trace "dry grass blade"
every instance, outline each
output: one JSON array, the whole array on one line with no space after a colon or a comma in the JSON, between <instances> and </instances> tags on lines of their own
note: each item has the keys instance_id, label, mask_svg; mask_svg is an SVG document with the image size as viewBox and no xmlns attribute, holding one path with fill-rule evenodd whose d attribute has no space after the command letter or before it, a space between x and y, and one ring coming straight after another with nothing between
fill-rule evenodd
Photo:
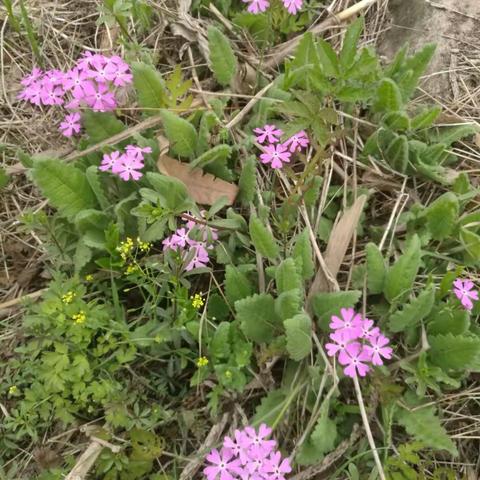
<instances>
[{"instance_id":1,"label":"dry grass blade","mask_svg":"<svg viewBox=\"0 0 480 480\"><path fill-rule=\"evenodd\" d=\"M92 467L100 454L104 447L99 443L93 440L79 458L73 468L70 472L65 478L65 480L81 480L85 479L89 471Z\"/></svg>"},{"instance_id":2,"label":"dry grass blade","mask_svg":"<svg viewBox=\"0 0 480 480\"><path fill-rule=\"evenodd\" d=\"M189 165L176 160L166 155L161 155L157 163L160 172L166 175L174 177L180 180L187 186L190 196L198 203L204 205L212 205L222 197L228 198L228 205L233 205L238 192L238 187L234 184L232 184L208 174L197 168L191 169Z\"/></svg>"}]
</instances>

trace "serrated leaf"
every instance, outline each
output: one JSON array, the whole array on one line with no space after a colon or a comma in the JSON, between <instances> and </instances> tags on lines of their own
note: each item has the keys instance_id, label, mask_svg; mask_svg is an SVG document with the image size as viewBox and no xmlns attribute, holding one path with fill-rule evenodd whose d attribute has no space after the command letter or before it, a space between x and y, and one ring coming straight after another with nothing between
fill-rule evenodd
<instances>
[{"instance_id":1,"label":"serrated leaf","mask_svg":"<svg viewBox=\"0 0 480 480\"><path fill-rule=\"evenodd\" d=\"M87 109L82 111L82 122L87 134L89 137L92 143L98 143L124 131L126 127L112 112L96 112Z\"/></svg>"},{"instance_id":2,"label":"serrated leaf","mask_svg":"<svg viewBox=\"0 0 480 480\"><path fill-rule=\"evenodd\" d=\"M389 318L388 325L390 331L395 332L400 332L417 325L431 312L435 299L435 289L433 285L430 285L414 299L404 306L402 310L398 310Z\"/></svg>"},{"instance_id":3,"label":"serrated leaf","mask_svg":"<svg viewBox=\"0 0 480 480\"><path fill-rule=\"evenodd\" d=\"M301 308L301 292L297 288L292 290L283 292L275 299L275 312L283 321L294 316L300 312Z\"/></svg>"},{"instance_id":4,"label":"serrated leaf","mask_svg":"<svg viewBox=\"0 0 480 480\"><path fill-rule=\"evenodd\" d=\"M244 164L240 175L239 182L239 199L244 205L248 205L254 198L256 190L256 174L257 162L254 156L249 156L246 160Z\"/></svg>"},{"instance_id":5,"label":"serrated leaf","mask_svg":"<svg viewBox=\"0 0 480 480\"><path fill-rule=\"evenodd\" d=\"M427 331L429 335L449 334L450 333L454 335L460 335L466 333L470 327L470 313L464 309L460 310L452 309L447 307L436 312L433 312L430 316L430 320L427 326Z\"/></svg>"},{"instance_id":6,"label":"serrated leaf","mask_svg":"<svg viewBox=\"0 0 480 480\"><path fill-rule=\"evenodd\" d=\"M352 23L346 31L342 49L339 56L340 63L343 69L345 70L351 67L352 63L354 62L357 51L357 44L364 27L364 18L360 16Z\"/></svg>"},{"instance_id":7,"label":"serrated leaf","mask_svg":"<svg viewBox=\"0 0 480 480\"><path fill-rule=\"evenodd\" d=\"M208 29L208 42L210 54L210 67L215 77L220 84L224 86L229 85L236 73L237 69L237 61L229 40L223 33L214 26L210 26Z\"/></svg>"},{"instance_id":8,"label":"serrated leaf","mask_svg":"<svg viewBox=\"0 0 480 480\"><path fill-rule=\"evenodd\" d=\"M385 153L386 159L390 166L399 172L405 173L408 165L409 155L409 146L407 137L403 135L400 135L392 141L388 147Z\"/></svg>"},{"instance_id":9,"label":"serrated leaf","mask_svg":"<svg viewBox=\"0 0 480 480\"><path fill-rule=\"evenodd\" d=\"M235 302L235 308L237 312L237 318L246 337L258 343L268 343L273 340L275 333L279 331L280 324L280 320L275 312L274 305L274 300L272 296L268 294L260 294L251 296Z\"/></svg>"},{"instance_id":10,"label":"serrated leaf","mask_svg":"<svg viewBox=\"0 0 480 480\"><path fill-rule=\"evenodd\" d=\"M145 114L155 114L157 109L164 108L167 104L167 97L163 80L160 74L153 66L140 62L132 63L133 85L137 93L138 104L143 108L148 109Z\"/></svg>"},{"instance_id":11,"label":"serrated leaf","mask_svg":"<svg viewBox=\"0 0 480 480\"><path fill-rule=\"evenodd\" d=\"M480 257L480 236L477 234L464 227L460 227L460 239L463 246L465 250L464 257L467 262L473 262L474 264L478 264Z\"/></svg>"},{"instance_id":12,"label":"serrated leaf","mask_svg":"<svg viewBox=\"0 0 480 480\"><path fill-rule=\"evenodd\" d=\"M80 239L77 243L73 260L74 264L74 270L77 276L92 258L93 254L92 250Z\"/></svg>"},{"instance_id":13,"label":"serrated leaf","mask_svg":"<svg viewBox=\"0 0 480 480\"><path fill-rule=\"evenodd\" d=\"M226 359L230 356L231 352L231 346L229 341L230 333L231 323L227 322L221 322L218 326L209 344L209 351L212 356L216 359Z\"/></svg>"},{"instance_id":14,"label":"serrated leaf","mask_svg":"<svg viewBox=\"0 0 480 480\"><path fill-rule=\"evenodd\" d=\"M437 365L445 370L457 370L461 371L473 367L480 358L480 340L477 336L455 335L449 334L428 336L428 340L430 347L428 354L429 359L433 364Z\"/></svg>"},{"instance_id":15,"label":"serrated leaf","mask_svg":"<svg viewBox=\"0 0 480 480\"><path fill-rule=\"evenodd\" d=\"M384 290L384 294L387 300L391 303L395 301L400 302L410 291L414 282L419 269L422 256L420 238L415 234L410 240L404 254L400 256L396 263L388 269L385 282Z\"/></svg>"},{"instance_id":16,"label":"serrated leaf","mask_svg":"<svg viewBox=\"0 0 480 480\"><path fill-rule=\"evenodd\" d=\"M192 158L194 156L198 138L196 130L191 123L184 119L167 110L161 110L160 114L162 118L165 134L170 143L170 147L173 153L179 156Z\"/></svg>"},{"instance_id":17,"label":"serrated leaf","mask_svg":"<svg viewBox=\"0 0 480 480\"><path fill-rule=\"evenodd\" d=\"M336 78L339 74L339 64L338 60L337 55L331 45L323 39L319 39L317 43L317 51L319 59L321 70L324 75L328 77L332 77Z\"/></svg>"},{"instance_id":18,"label":"serrated leaf","mask_svg":"<svg viewBox=\"0 0 480 480\"><path fill-rule=\"evenodd\" d=\"M194 160L195 161L190 162L191 168L196 168L194 167L202 168L214 162L219 161L225 164L230 157L232 152L232 147L228 145L223 145L218 145L205 152Z\"/></svg>"},{"instance_id":19,"label":"serrated leaf","mask_svg":"<svg viewBox=\"0 0 480 480\"><path fill-rule=\"evenodd\" d=\"M303 313L301 313L293 317L284 321L284 325L286 333L287 348L290 358L296 361L300 361L307 356L308 356L312 348L312 339L311 335L312 323L310 317Z\"/></svg>"},{"instance_id":20,"label":"serrated leaf","mask_svg":"<svg viewBox=\"0 0 480 480\"><path fill-rule=\"evenodd\" d=\"M325 331L330 331L329 324L332 315L338 315L341 308L346 308L353 307L358 301L361 295L361 291L357 290L352 291L336 292L324 292L315 294L312 301L313 310L319 318L319 326Z\"/></svg>"},{"instance_id":21,"label":"serrated leaf","mask_svg":"<svg viewBox=\"0 0 480 480\"><path fill-rule=\"evenodd\" d=\"M295 69L300 68L306 65L317 65L319 61L313 35L311 32L306 32L302 37L295 52L294 59L291 64L291 67Z\"/></svg>"},{"instance_id":22,"label":"serrated leaf","mask_svg":"<svg viewBox=\"0 0 480 480\"><path fill-rule=\"evenodd\" d=\"M447 192L435 200L425 211L425 215L427 219L428 228L434 240L443 240L451 235L457 222L460 208L458 198L453 192Z\"/></svg>"},{"instance_id":23,"label":"serrated leaf","mask_svg":"<svg viewBox=\"0 0 480 480\"><path fill-rule=\"evenodd\" d=\"M96 201L95 196L87 180L85 173L72 165L55 159L37 161L32 171L33 178L43 194L56 209L63 215L71 219L82 210L96 207Z\"/></svg>"},{"instance_id":24,"label":"serrated leaf","mask_svg":"<svg viewBox=\"0 0 480 480\"><path fill-rule=\"evenodd\" d=\"M225 271L225 294L227 299L232 305L238 300L240 300L249 296L252 294L252 290L250 281L248 279L239 269L232 265L227 265Z\"/></svg>"},{"instance_id":25,"label":"serrated leaf","mask_svg":"<svg viewBox=\"0 0 480 480\"><path fill-rule=\"evenodd\" d=\"M396 417L399 423L405 428L408 433L423 444L429 447L441 450L446 450L453 455L458 455L456 447L441 424L439 419L435 414L435 407L431 406L429 407L419 408L412 411L402 408L397 410Z\"/></svg>"},{"instance_id":26,"label":"serrated leaf","mask_svg":"<svg viewBox=\"0 0 480 480\"><path fill-rule=\"evenodd\" d=\"M313 431L310 439L317 452L324 454L330 452L335 446L337 435L337 430L336 423L328 417L328 408L322 408L322 412Z\"/></svg>"},{"instance_id":27,"label":"serrated leaf","mask_svg":"<svg viewBox=\"0 0 480 480\"><path fill-rule=\"evenodd\" d=\"M380 82L376 92L376 100L374 106L375 110L381 112L393 112L401 110L403 105L402 96L399 88L397 84L392 79L388 78L383 78Z\"/></svg>"},{"instance_id":28,"label":"serrated leaf","mask_svg":"<svg viewBox=\"0 0 480 480\"><path fill-rule=\"evenodd\" d=\"M278 292L281 293L291 290L296 289L300 290L302 287L302 282L296 266L295 260L291 258L287 258L278 265L275 273L275 277L277 289Z\"/></svg>"},{"instance_id":29,"label":"serrated leaf","mask_svg":"<svg viewBox=\"0 0 480 480\"><path fill-rule=\"evenodd\" d=\"M425 110L417 115L411 119L411 129L421 129L430 127L433 124L440 114L442 110L440 106L435 106Z\"/></svg>"},{"instance_id":30,"label":"serrated leaf","mask_svg":"<svg viewBox=\"0 0 480 480\"><path fill-rule=\"evenodd\" d=\"M308 231L306 228L303 232L297 235L293 252L293 257L300 267L303 279L307 280L313 277L314 272L313 253Z\"/></svg>"},{"instance_id":31,"label":"serrated leaf","mask_svg":"<svg viewBox=\"0 0 480 480\"><path fill-rule=\"evenodd\" d=\"M262 222L258 217L252 215L250 218L249 231L252 242L258 252L264 257L271 259L275 259L279 254L279 248L275 239L270 231Z\"/></svg>"},{"instance_id":32,"label":"serrated leaf","mask_svg":"<svg viewBox=\"0 0 480 480\"><path fill-rule=\"evenodd\" d=\"M373 243L368 243L365 248L366 254L367 282L368 291L372 294L378 294L382 292L385 283L386 271L385 261L381 252L377 246Z\"/></svg>"},{"instance_id":33,"label":"serrated leaf","mask_svg":"<svg viewBox=\"0 0 480 480\"><path fill-rule=\"evenodd\" d=\"M99 173L98 167L96 165L92 165L86 169L86 177L89 184L91 188L94 193L98 203L103 210L106 210L110 205L105 193Z\"/></svg>"},{"instance_id":34,"label":"serrated leaf","mask_svg":"<svg viewBox=\"0 0 480 480\"><path fill-rule=\"evenodd\" d=\"M146 177L147 179L152 186L154 190L160 197L163 201L163 207L173 211L178 211L187 206L188 200L188 192L184 183L177 179L172 177L152 172L147 172Z\"/></svg>"},{"instance_id":35,"label":"serrated leaf","mask_svg":"<svg viewBox=\"0 0 480 480\"><path fill-rule=\"evenodd\" d=\"M283 407L283 405L287 397L287 392L283 389L277 389L270 392L264 397L262 399L260 403L256 408L256 412L252 420L252 425L260 425L262 422L272 427Z\"/></svg>"},{"instance_id":36,"label":"serrated leaf","mask_svg":"<svg viewBox=\"0 0 480 480\"><path fill-rule=\"evenodd\" d=\"M444 144L448 147L455 142L472 135L478 132L479 130L477 126L473 124L464 124L448 127L444 127L440 129L438 134L434 136L436 142Z\"/></svg>"}]
</instances>

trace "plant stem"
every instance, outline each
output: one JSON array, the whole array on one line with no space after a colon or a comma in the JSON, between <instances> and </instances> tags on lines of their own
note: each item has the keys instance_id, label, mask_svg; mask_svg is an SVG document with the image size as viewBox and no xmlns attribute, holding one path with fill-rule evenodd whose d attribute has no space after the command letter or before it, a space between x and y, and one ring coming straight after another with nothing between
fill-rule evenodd
<instances>
[{"instance_id":1,"label":"plant stem","mask_svg":"<svg viewBox=\"0 0 480 480\"><path fill-rule=\"evenodd\" d=\"M13 5L11 0L3 0L3 3L7 11L8 18L12 28L18 33L20 33L20 26L14 14L13 9Z\"/></svg>"},{"instance_id":2,"label":"plant stem","mask_svg":"<svg viewBox=\"0 0 480 480\"><path fill-rule=\"evenodd\" d=\"M382 464L376 448L374 440L370 427L360 386L357 376L353 377L357 398L364 426L367 436L378 471L381 480L386 480L385 474L383 470Z\"/></svg>"}]
</instances>

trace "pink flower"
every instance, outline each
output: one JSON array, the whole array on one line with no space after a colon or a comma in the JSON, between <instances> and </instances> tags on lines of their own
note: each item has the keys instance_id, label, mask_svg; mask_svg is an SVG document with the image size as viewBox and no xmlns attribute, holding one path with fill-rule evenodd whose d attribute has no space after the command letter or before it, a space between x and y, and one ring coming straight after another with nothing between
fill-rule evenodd
<instances>
[{"instance_id":1,"label":"pink flower","mask_svg":"<svg viewBox=\"0 0 480 480\"><path fill-rule=\"evenodd\" d=\"M304 0L283 0L283 5L284 3L285 8L287 8L288 12L293 15L297 13L297 11L301 9L303 1Z\"/></svg>"},{"instance_id":2,"label":"pink flower","mask_svg":"<svg viewBox=\"0 0 480 480\"><path fill-rule=\"evenodd\" d=\"M266 455L260 451L256 450L249 453L249 460L244 467L244 475L241 479L256 480L265 480L268 478L265 474L265 467ZM246 428L251 428L250 426Z\"/></svg>"},{"instance_id":3,"label":"pink flower","mask_svg":"<svg viewBox=\"0 0 480 480\"><path fill-rule=\"evenodd\" d=\"M64 121L60 123L60 127L59 128L63 135L67 137L71 137L75 133L79 133L81 128L80 119L80 113L74 113L65 116Z\"/></svg>"},{"instance_id":4,"label":"pink flower","mask_svg":"<svg viewBox=\"0 0 480 480\"><path fill-rule=\"evenodd\" d=\"M281 144L277 144L273 145L267 145L264 150L264 153L260 155L261 162L265 164L270 163L272 168L279 169L283 167L283 163L289 163L290 159L291 153L287 151L287 147Z\"/></svg>"},{"instance_id":5,"label":"pink flower","mask_svg":"<svg viewBox=\"0 0 480 480\"><path fill-rule=\"evenodd\" d=\"M257 14L266 11L266 10L269 6L269 1L267 0L241 0L245 3L249 3L249 5L247 9L249 13Z\"/></svg>"},{"instance_id":6,"label":"pink flower","mask_svg":"<svg viewBox=\"0 0 480 480\"><path fill-rule=\"evenodd\" d=\"M42 104L41 95L42 97L43 90L39 82L34 82L23 90L17 97L19 99L28 101L33 104L39 106Z\"/></svg>"},{"instance_id":7,"label":"pink flower","mask_svg":"<svg viewBox=\"0 0 480 480\"><path fill-rule=\"evenodd\" d=\"M367 353L371 356L371 362L375 365L383 365L382 357L387 359L391 359L392 355L392 347L386 347L390 340L385 336L380 334L376 338L370 339L371 345L365 345L364 348Z\"/></svg>"},{"instance_id":8,"label":"pink flower","mask_svg":"<svg viewBox=\"0 0 480 480\"><path fill-rule=\"evenodd\" d=\"M108 154L104 154L103 157L101 164L99 167L99 170L104 171L113 171L113 167L118 164L121 160L123 156L119 151L113 151L112 153Z\"/></svg>"},{"instance_id":9,"label":"pink flower","mask_svg":"<svg viewBox=\"0 0 480 480\"><path fill-rule=\"evenodd\" d=\"M232 451L234 455L238 457L242 465L245 465L249 460L246 449L243 447L244 437L244 432L236 429L234 433L234 439L225 435L224 439L223 446L228 449Z\"/></svg>"},{"instance_id":10,"label":"pink flower","mask_svg":"<svg viewBox=\"0 0 480 480\"><path fill-rule=\"evenodd\" d=\"M189 237L189 231L188 231L184 228L179 228L181 229L177 229L176 233L172 235L172 240L175 244L176 245L185 248L187 244L192 244L192 240Z\"/></svg>"},{"instance_id":11,"label":"pink flower","mask_svg":"<svg viewBox=\"0 0 480 480\"><path fill-rule=\"evenodd\" d=\"M132 157L127 154L124 154L120 156L119 160L112 165L112 172L118 175L122 180L127 181L131 179L136 180L140 179L144 174L138 170L143 169L144 165L142 161Z\"/></svg>"},{"instance_id":12,"label":"pink flower","mask_svg":"<svg viewBox=\"0 0 480 480\"><path fill-rule=\"evenodd\" d=\"M199 268L206 267L209 261L209 256L207 251L204 246L200 243L196 243L196 244L192 246L189 250L188 255L193 251L194 255L190 261L185 268L186 271L190 271L195 268Z\"/></svg>"},{"instance_id":13,"label":"pink flower","mask_svg":"<svg viewBox=\"0 0 480 480\"><path fill-rule=\"evenodd\" d=\"M380 333L380 331L378 327L376 327L372 328L374 324L373 320L367 319L362 319L361 321L361 325L360 327L361 331L359 337L368 340L370 340L377 337Z\"/></svg>"},{"instance_id":14,"label":"pink flower","mask_svg":"<svg viewBox=\"0 0 480 480\"><path fill-rule=\"evenodd\" d=\"M45 105L62 105L64 102L63 96L64 92L63 88L56 83L47 78L42 81L41 86L41 90L40 94L41 102Z\"/></svg>"},{"instance_id":15,"label":"pink flower","mask_svg":"<svg viewBox=\"0 0 480 480\"><path fill-rule=\"evenodd\" d=\"M283 145L286 146L290 146L290 152L300 151L308 146L309 140L305 132L306 131L300 131L285 141Z\"/></svg>"},{"instance_id":16,"label":"pink flower","mask_svg":"<svg viewBox=\"0 0 480 480\"><path fill-rule=\"evenodd\" d=\"M64 80L65 76L64 72L61 71L57 69L53 69L45 72L44 79L50 83L54 85L63 85Z\"/></svg>"},{"instance_id":17,"label":"pink flower","mask_svg":"<svg viewBox=\"0 0 480 480\"><path fill-rule=\"evenodd\" d=\"M31 73L23 78L20 83L24 86L27 87L39 81L44 74L42 70L38 68L34 67L36 68L33 68Z\"/></svg>"},{"instance_id":18,"label":"pink flower","mask_svg":"<svg viewBox=\"0 0 480 480\"><path fill-rule=\"evenodd\" d=\"M280 136L283 135L283 131L279 129L274 125L266 124L263 129L259 128L255 128L253 131L257 134L256 141L261 144L264 144L266 140L270 143L275 143L279 142Z\"/></svg>"},{"instance_id":19,"label":"pink flower","mask_svg":"<svg viewBox=\"0 0 480 480\"><path fill-rule=\"evenodd\" d=\"M242 473L242 469L240 465L240 460L236 459L232 460L233 452L227 449L223 448L220 453L217 449L212 450L207 456L207 459L212 465L206 467L203 472L208 480L233 480L236 478L232 475L239 475Z\"/></svg>"},{"instance_id":20,"label":"pink flower","mask_svg":"<svg viewBox=\"0 0 480 480\"><path fill-rule=\"evenodd\" d=\"M115 86L122 87L126 85L131 83L133 79L133 75L131 73L129 65L123 61L120 57L114 57L110 58L107 62L105 69L109 76L113 79L113 83Z\"/></svg>"},{"instance_id":21,"label":"pink flower","mask_svg":"<svg viewBox=\"0 0 480 480\"><path fill-rule=\"evenodd\" d=\"M265 477L269 480L285 480L285 474L291 473L292 469L288 458L282 459L281 452L277 451L272 453L269 459L267 459L262 470L263 473L267 474Z\"/></svg>"},{"instance_id":22,"label":"pink flower","mask_svg":"<svg viewBox=\"0 0 480 480\"><path fill-rule=\"evenodd\" d=\"M131 156L140 160L143 160L144 156L143 154L146 153L150 153L152 152L152 148L147 146L143 148L135 145L127 145L125 149L126 153Z\"/></svg>"},{"instance_id":23,"label":"pink flower","mask_svg":"<svg viewBox=\"0 0 480 480\"><path fill-rule=\"evenodd\" d=\"M108 81L113 81L115 78L115 73L114 69L108 67L108 63L101 62L97 61L92 64L89 69L84 70L89 77L99 83L105 83Z\"/></svg>"},{"instance_id":24,"label":"pink flower","mask_svg":"<svg viewBox=\"0 0 480 480\"><path fill-rule=\"evenodd\" d=\"M99 83L95 85L93 82L84 82L83 88L87 105L91 107L94 111L99 112L110 111L116 108L116 102L113 93L109 91L109 87L105 84Z\"/></svg>"},{"instance_id":25,"label":"pink flower","mask_svg":"<svg viewBox=\"0 0 480 480\"><path fill-rule=\"evenodd\" d=\"M353 308L342 308L340 312L342 319L334 315L331 318L330 328L347 333L352 338L358 338L361 333L362 319L361 315L355 312Z\"/></svg>"},{"instance_id":26,"label":"pink flower","mask_svg":"<svg viewBox=\"0 0 480 480\"><path fill-rule=\"evenodd\" d=\"M462 281L461 279L456 279L453 283L454 287L453 290L456 296L461 302L464 308L468 310L472 310L473 306L472 300L478 300L479 296L478 291L472 290L474 286L473 282L469 280Z\"/></svg>"},{"instance_id":27,"label":"pink flower","mask_svg":"<svg viewBox=\"0 0 480 480\"><path fill-rule=\"evenodd\" d=\"M329 335L334 343L328 343L324 345L327 350L328 356L334 356L338 353L344 351L349 343L352 341L351 335L346 331L339 330Z\"/></svg>"},{"instance_id":28,"label":"pink flower","mask_svg":"<svg viewBox=\"0 0 480 480\"><path fill-rule=\"evenodd\" d=\"M255 429L249 426L245 428L245 435L243 439L243 447L247 449L251 454L260 454L266 457L275 448L276 444L276 440L267 440L266 438L271 434L272 430L265 424L261 424L257 433Z\"/></svg>"},{"instance_id":29,"label":"pink flower","mask_svg":"<svg viewBox=\"0 0 480 480\"><path fill-rule=\"evenodd\" d=\"M100 54L93 53L89 51L87 51L82 54L82 58L77 62L77 67L82 70L89 70L93 66L100 66L106 63L106 57Z\"/></svg>"},{"instance_id":30,"label":"pink flower","mask_svg":"<svg viewBox=\"0 0 480 480\"><path fill-rule=\"evenodd\" d=\"M67 91L72 91L75 98L80 99L84 97L83 85L88 79L86 72L77 68L68 71L65 75L63 83L63 88Z\"/></svg>"},{"instance_id":31,"label":"pink flower","mask_svg":"<svg viewBox=\"0 0 480 480\"><path fill-rule=\"evenodd\" d=\"M357 342L354 342L347 345L345 351L340 352L338 359L340 364L346 366L344 370L344 374L352 378L356 377L357 373L363 378L371 368L364 362L369 362L371 357L369 353L365 350L361 344Z\"/></svg>"}]
</instances>

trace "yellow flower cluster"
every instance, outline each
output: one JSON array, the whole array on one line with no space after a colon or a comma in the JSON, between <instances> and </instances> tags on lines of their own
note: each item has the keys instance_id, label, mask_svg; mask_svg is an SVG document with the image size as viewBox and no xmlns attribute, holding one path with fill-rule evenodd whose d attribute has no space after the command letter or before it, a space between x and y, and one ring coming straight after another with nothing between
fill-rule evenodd
<instances>
[{"instance_id":1,"label":"yellow flower cluster","mask_svg":"<svg viewBox=\"0 0 480 480\"><path fill-rule=\"evenodd\" d=\"M125 241L122 241L116 250L119 252L122 259L125 260L129 257L134 247L134 243L132 239L128 236Z\"/></svg>"},{"instance_id":2,"label":"yellow flower cluster","mask_svg":"<svg viewBox=\"0 0 480 480\"><path fill-rule=\"evenodd\" d=\"M74 292L70 291L68 292L62 296L62 302L66 304L71 304L76 295Z\"/></svg>"},{"instance_id":3,"label":"yellow flower cluster","mask_svg":"<svg viewBox=\"0 0 480 480\"><path fill-rule=\"evenodd\" d=\"M18 391L18 387L15 385L11 386L10 386L8 391L10 395L15 395Z\"/></svg>"},{"instance_id":4,"label":"yellow flower cluster","mask_svg":"<svg viewBox=\"0 0 480 480\"><path fill-rule=\"evenodd\" d=\"M84 323L86 319L86 315L84 311L82 309L78 314L74 314L72 317L75 323L80 324Z\"/></svg>"},{"instance_id":5,"label":"yellow flower cluster","mask_svg":"<svg viewBox=\"0 0 480 480\"><path fill-rule=\"evenodd\" d=\"M199 294L195 294L194 296L190 297L192 301L192 305L195 309L199 309L204 305L204 301L201 295Z\"/></svg>"},{"instance_id":6,"label":"yellow flower cluster","mask_svg":"<svg viewBox=\"0 0 480 480\"><path fill-rule=\"evenodd\" d=\"M128 275L138 272L140 269L138 265L134 264L129 264L126 269L125 274Z\"/></svg>"},{"instance_id":7,"label":"yellow flower cluster","mask_svg":"<svg viewBox=\"0 0 480 480\"><path fill-rule=\"evenodd\" d=\"M85 281L90 282L91 282L95 279L94 278L92 274L87 274L85 277Z\"/></svg>"},{"instance_id":8,"label":"yellow flower cluster","mask_svg":"<svg viewBox=\"0 0 480 480\"><path fill-rule=\"evenodd\" d=\"M151 243L147 242L143 242L140 238L141 237L137 237L137 244L139 249L143 252L147 252L151 247Z\"/></svg>"},{"instance_id":9,"label":"yellow flower cluster","mask_svg":"<svg viewBox=\"0 0 480 480\"><path fill-rule=\"evenodd\" d=\"M203 357L199 357L196 363L197 367L200 368L201 368L208 365L209 361L206 357L202 356Z\"/></svg>"}]
</instances>

